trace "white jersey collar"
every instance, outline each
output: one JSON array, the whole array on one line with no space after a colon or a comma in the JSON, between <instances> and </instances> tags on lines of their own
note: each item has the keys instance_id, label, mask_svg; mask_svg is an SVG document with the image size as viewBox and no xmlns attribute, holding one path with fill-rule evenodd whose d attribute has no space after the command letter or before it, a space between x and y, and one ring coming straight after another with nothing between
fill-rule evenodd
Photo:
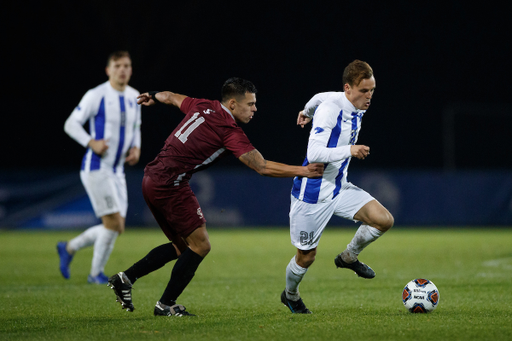
<instances>
[{"instance_id":1,"label":"white jersey collar","mask_svg":"<svg viewBox=\"0 0 512 341\"><path fill-rule=\"evenodd\" d=\"M126 91L126 90L128 87L128 85L126 86L124 91L122 91L122 92L114 88L110 83L111 82L107 80L106 82L108 87L113 91L118 94L118 95L123 96Z\"/></svg>"},{"instance_id":2,"label":"white jersey collar","mask_svg":"<svg viewBox=\"0 0 512 341\"><path fill-rule=\"evenodd\" d=\"M349 105L352 112L363 113L365 113L366 110L357 109L347 97L345 92L341 92L343 93L343 100L347 103L345 104Z\"/></svg>"},{"instance_id":3,"label":"white jersey collar","mask_svg":"<svg viewBox=\"0 0 512 341\"><path fill-rule=\"evenodd\" d=\"M236 121L233 115L230 110L221 103L221 107L228 113L229 113L235 122L236 122Z\"/></svg>"}]
</instances>

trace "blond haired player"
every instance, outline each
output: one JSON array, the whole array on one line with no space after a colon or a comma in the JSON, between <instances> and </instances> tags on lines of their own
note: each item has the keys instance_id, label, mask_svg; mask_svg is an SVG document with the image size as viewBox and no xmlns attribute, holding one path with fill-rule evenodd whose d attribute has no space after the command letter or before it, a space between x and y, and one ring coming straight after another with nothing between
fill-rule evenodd
<instances>
[{"instance_id":1,"label":"blond haired player","mask_svg":"<svg viewBox=\"0 0 512 341\"><path fill-rule=\"evenodd\" d=\"M308 144L307 157L303 164L321 163L325 165L323 176L314 180L299 176L294 179L291 198L290 219L290 232L292 244L297 248L297 253L290 261L286 269L286 287L281 296L281 301L294 313L311 313L306 307L299 294L299 284L314 261L319 240L329 220L334 215L350 220L362 222L352 240L344 251L335 258L336 267L351 269L362 278L373 278L376 274L370 267L358 260L359 253L393 226L394 220L389 211L369 194L347 181L348 168L352 157L364 159L369 155L370 150L368 146L356 144L360 130L363 116L370 105L376 84L372 68L365 62L356 59L346 67L343 74L343 92L328 92L315 95L306 105L304 110L299 113L297 124L303 126L314 118Z\"/></svg>"}]
</instances>

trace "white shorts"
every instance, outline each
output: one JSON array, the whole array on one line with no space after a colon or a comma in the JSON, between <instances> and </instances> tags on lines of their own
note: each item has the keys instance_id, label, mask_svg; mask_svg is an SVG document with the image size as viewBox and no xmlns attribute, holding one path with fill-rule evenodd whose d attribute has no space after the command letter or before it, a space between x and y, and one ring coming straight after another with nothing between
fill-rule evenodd
<instances>
[{"instance_id":1,"label":"white shorts","mask_svg":"<svg viewBox=\"0 0 512 341\"><path fill-rule=\"evenodd\" d=\"M128 202L127 187L124 173L118 174L115 173L111 170L99 169L101 170L87 172L83 171L80 172L81 180L89 197L96 216L101 217L110 214L119 212L122 217L126 217Z\"/></svg>"},{"instance_id":2,"label":"white shorts","mask_svg":"<svg viewBox=\"0 0 512 341\"><path fill-rule=\"evenodd\" d=\"M366 204L374 199L370 194L351 183L346 183L336 197L331 201L320 203L312 204L296 199L292 194L289 218L290 216L290 229L291 243L297 248L301 250L309 250L317 247L321 236L327 224L333 215L354 221L354 215Z\"/></svg>"}]
</instances>

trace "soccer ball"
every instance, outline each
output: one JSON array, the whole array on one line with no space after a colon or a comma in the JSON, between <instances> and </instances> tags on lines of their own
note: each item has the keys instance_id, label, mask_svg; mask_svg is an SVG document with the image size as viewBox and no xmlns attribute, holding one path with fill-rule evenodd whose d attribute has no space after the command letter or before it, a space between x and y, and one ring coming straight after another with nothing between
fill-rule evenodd
<instances>
[{"instance_id":1,"label":"soccer ball","mask_svg":"<svg viewBox=\"0 0 512 341\"><path fill-rule=\"evenodd\" d=\"M434 283L426 279L420 279L415 279L411 281L404 287L402 295L403 305L412 313L425 313L433 311L437 307L440 298L438 290Z\"/></svg>"}]
</instances>

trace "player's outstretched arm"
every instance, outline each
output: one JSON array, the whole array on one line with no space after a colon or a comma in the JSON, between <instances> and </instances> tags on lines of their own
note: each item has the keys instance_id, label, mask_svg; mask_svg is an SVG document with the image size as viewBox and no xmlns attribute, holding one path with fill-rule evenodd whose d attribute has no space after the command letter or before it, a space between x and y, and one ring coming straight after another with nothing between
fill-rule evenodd
<instances>
[{"instance_id":1,"label":"player's outstretched arm","mask_svg":"<svg viewBox=\"0 0 512 341\"><path fill-rule=\"evenodd\" d=\"M148 92L141 94L136 98L138 99L137 103L141 105L148 106L156 105L156 101L164 104L176 106L176 107L180 108L181 104L185 98L189 97L187 96L175 93L168 91L162 91L164 92L159 92L151 94Z\"/></svg>"},{"instance_id":2,"label":"player's outstretched arm","mask_svg":"<svg viewBox=\"0 0 512 341\"><path fill-rule=\"evenodd\" d=\"M294 166L265 160L260 152L256 149L255 149L240 156L239 160L255 171L264 176L275 177L292 177L299 176L313 178L322 176L324 168L323 164L310 164L306 166Z\"/></svg>"}]
</instances>

